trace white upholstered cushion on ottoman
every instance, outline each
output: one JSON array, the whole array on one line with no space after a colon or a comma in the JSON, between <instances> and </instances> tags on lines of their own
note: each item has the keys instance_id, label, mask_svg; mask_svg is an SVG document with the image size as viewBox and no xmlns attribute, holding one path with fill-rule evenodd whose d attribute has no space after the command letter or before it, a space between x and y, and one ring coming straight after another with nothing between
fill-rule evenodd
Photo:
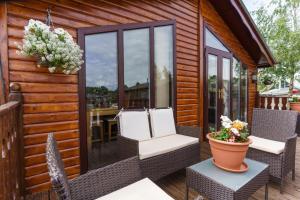
<instances>
[{"instance_id":1,"label":"white upholstered cushion on ottoman","mask_svg":"<svg viewBox=\"0 0 300 200\"><path fill-rule=\"evenodd\" d=\"M127 186L111 193L97 199L98 200L175 200L172 198L148 178L145 178L141 180Z\"/></svg>"}]
</instances>

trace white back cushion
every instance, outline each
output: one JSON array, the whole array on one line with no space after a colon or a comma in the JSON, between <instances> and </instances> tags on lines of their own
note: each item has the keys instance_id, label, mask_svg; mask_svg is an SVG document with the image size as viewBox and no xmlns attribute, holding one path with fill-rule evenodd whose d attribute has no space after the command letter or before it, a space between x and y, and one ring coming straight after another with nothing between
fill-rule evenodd
<instances>
[{"instance_id":1,"label":"white back cushion","mask_svg":"<svg viewBox=\"0 0 300 200\"><path fill-rule=\"evenodd\" d=\"M161 137L169 135L176 134L176 130L174 118L173 113L172 107L167 109L151 109L149 110L150 116L151 125L152 133L153 137Z\"/></svg>"},{"instance_id":2,"label":"white back cushion","mask_svg":"<svg viewBox=\"0 0 300 200\"><path fill-rule=\"evenodd\" d=\"M125 137L136 140L141 141L149 139L151 139L149 124L147 111L124 111L119 114L120 126L120 134Z\"/></svg>"}]
</instances>

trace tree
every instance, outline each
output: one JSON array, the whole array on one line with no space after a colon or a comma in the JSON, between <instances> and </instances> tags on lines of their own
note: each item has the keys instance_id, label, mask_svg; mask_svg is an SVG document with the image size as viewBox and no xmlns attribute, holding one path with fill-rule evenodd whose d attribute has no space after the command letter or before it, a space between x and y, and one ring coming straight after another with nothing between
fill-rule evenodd
<instances>
[{"instance_id":1,"label":"tree","mask_svg":"<svg viewBox=\"0 0 300 200\"><path fill-rule=\"evenodd\" d=\"M300 40L299 19L298 14L300 6L300 0L273 0L270 4L265 7L262 7L253 13L258 27L266 41L269 45L275 56L278 62L275 67L271 68L267 68L259 71L258 78L259 76L259 90L263 90L270 89L270 87L266 86L265 81L267 79L271 79L275 84L279 80L289 80L289 95L291 95L294 87L294 81L300 79L297 74L300 72ZM270 8L273 8L273 12L270 12Z\"/></svg>"}]
</instances>

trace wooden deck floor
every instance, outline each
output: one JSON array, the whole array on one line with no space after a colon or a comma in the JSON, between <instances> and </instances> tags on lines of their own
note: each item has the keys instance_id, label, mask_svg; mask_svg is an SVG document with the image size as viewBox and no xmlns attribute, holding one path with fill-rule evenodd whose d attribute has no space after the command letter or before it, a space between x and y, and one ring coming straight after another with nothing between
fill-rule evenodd
<instances>
[{"instance_id":1,"label":"wooden deck floor","mask_svg":"<svg viewBox=\"0 0 300 200\"><path fill-rule=\"evenodd\" d=\"M300 139L299 137L297 143L296 166L296 180L293 182L291 179L291 175L287 178L285 183L284 190L283 194L280 194L278 185L270 182L269 193L269 200L300 200ZM183 200L185 192L185 170L180 171L175 173L157 182L160 187L177 200ZM31 195L26 197L26 199L31 200L50 200L55 199L55 195L51 192L47 192L38 194ZM201 150L201 159L205 159L210 157L209 147L207 143L203 143ZM260 200L264 199L264 187L256 192L250 199L253 200ZM189 196L191 200L199 195L195 191L191 191Z\"/></svg>"}]
</instances>

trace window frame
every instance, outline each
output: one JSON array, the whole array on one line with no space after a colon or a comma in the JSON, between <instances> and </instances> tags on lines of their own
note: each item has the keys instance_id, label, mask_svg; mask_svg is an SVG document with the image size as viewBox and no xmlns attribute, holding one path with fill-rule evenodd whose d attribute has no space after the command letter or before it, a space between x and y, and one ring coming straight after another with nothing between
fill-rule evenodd
<instances>
[{"instance_id":1,"label":"window frame","mask_svg":"<svg viewBox=\"0 0 300 200\"><path fill-rule=\"evenodd\" d=\"M85 36L89 35L112 32L117 32L117 54L118 88L118 108L120 109L123 107L124 103L125 92L124 87L124 43L123 32L129 30L141 29L145 28L149 28L149 51L150 63L149 76L150 80L149 101L150 103L149 108L155 108L155 62L154 47L155 43L154 38L154 28L157 27L168 26L172 26L173 51L173 75L172 82L173 80L172 95L172 106L174 110L174 118L176 122L177 101L176 66L176 20L162 20L164 21L159 21L140 23L125 24L115 25L110 25L89 27L79 28L77 31L77 38L79 46L84 50L83 54L83 58L85 58ZM78 84L79 102L80 144L80 170L81 174L87 172L88 168L88 158L87 139L86 104L86 63L84 62L81 67L81 69L78 74Z\"/></svg>"}]
</instances>

